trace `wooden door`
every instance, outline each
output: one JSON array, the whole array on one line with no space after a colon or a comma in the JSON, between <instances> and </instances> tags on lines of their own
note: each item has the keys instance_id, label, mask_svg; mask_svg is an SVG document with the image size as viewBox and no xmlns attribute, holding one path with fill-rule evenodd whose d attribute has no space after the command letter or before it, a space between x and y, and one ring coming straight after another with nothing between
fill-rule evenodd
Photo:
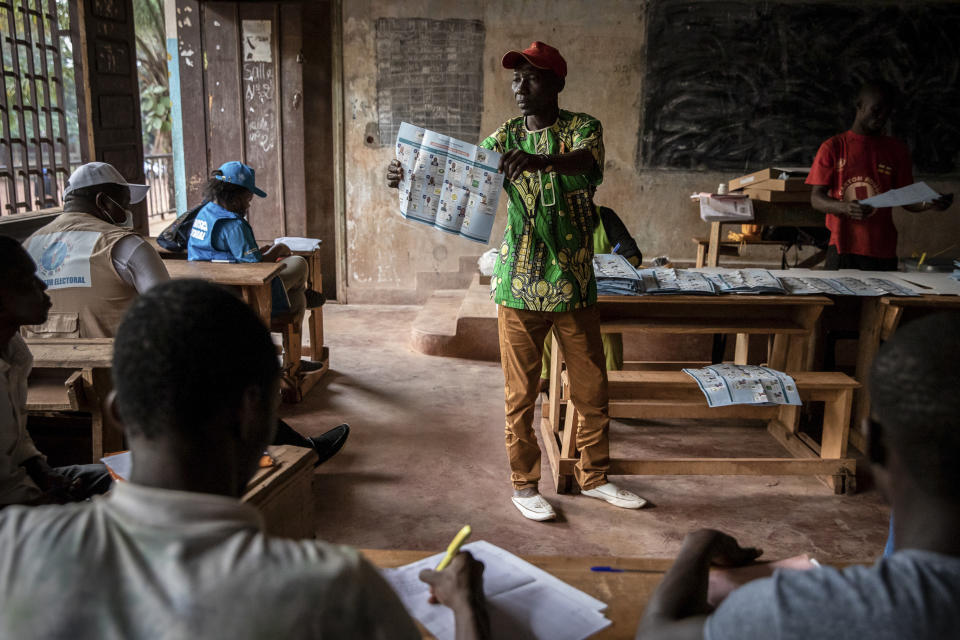
<instances>
[{"instance_id":1,"label":"wooden door","mask_svg":"<svg viewBox=\"0 0 960 640\"><path fill-rule=\"evenodd\" d=\"M254 200L248 217L257 238L270 239L285 235L307 235L304 170L301 11L301 5L275 2L244 3L176 0L184 137L184 152L189 204L200 203L202 190L211 172L228 160L241 160L255 169L258 186L268 194L267 198Z\"/></svg>"}]
</instances>

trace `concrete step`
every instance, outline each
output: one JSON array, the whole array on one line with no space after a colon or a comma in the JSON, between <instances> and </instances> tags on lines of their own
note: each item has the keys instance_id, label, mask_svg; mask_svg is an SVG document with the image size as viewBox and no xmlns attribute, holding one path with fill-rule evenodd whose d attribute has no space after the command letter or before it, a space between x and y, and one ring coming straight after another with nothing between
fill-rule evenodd
<instances>
[{"instance_id":1,"label":"concrete step","mask_svg":"<svg viewBox=\"0 0 960 640\"><path fill-rule=\"evenodd\" d=\"M497 308L489 296L489 286L479 283L479 275L474 275L472 284L467 289L437 290L429 297L412 325L410 345L414 350L430 355L492 361L499 361L499 352L497 326Z\"/></svg>"}]
</instances>

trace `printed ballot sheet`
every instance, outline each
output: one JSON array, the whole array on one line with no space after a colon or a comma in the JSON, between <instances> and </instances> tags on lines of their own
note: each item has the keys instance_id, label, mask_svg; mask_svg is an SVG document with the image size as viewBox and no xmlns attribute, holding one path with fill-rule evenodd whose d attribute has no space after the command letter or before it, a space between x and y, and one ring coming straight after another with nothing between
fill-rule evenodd
<instances>
[{"instance_id":1,"label":"printed ballot sheet","mask_svg":"<svg viewBox=\"0 0 960 640\"><path fill-rule=\"evenodd\" d=\"M507 640L577 640L588 637L612 624L603 614L606 604L571 586L535 566L500 548L485 541L477 541L461 547L485 565L483 581L490 616L492 637ZM403 567L382 570L384 577L396 592L409 612L440 640L454 639L454 615L448 607L428 603L429 587L417 578L421 569L434 569L445 554L440 553Z\"/></svg>"},{"instance_id":2,"label":"printed ballot sheet","mask_svg":"<svg viewBox=\"0 0 960 640\"><path fill-rule=\"evenodd\" d=\"M504 177L497 170L501 154L404 122L400 126L396 146L396 156L403 169L403 178L399 186L400 213L403 217L479 243L488 244L496 213Z\"/></svg>"},{"instance_id":3,"label":"printed ballot sheet","mask_svg":"<svg viewBox=\"0 0 960 640\"><path fill-rule=\"evenodd\" d=\"M683 372L691 376L698 384L703 392L710 407L728 406L734 404L763 405L802 405L794 380L788 374L765 367L749 365L718 364L699 369L683 368Z\"/></svg>"}]
</instances>

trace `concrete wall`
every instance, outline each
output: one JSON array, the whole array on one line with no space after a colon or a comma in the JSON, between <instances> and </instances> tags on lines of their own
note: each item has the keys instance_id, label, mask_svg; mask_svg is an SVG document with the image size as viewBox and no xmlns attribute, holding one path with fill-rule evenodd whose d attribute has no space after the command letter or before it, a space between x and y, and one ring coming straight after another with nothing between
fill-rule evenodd
<instances>
[{"instance_id":1,"label":"concrete wall","mask_svg":"<svg viewBox=\"0 0 960 640\"><path fill-rule=\"evenodd\" d=\"M511 74L499 66L504 51L525 47L536 38L558 47L568 61L569 72L560 107L592 114L604 124L606 150L605 178L595 200L616 210L631 230L645 256L667 255L675 259L694 259L693 235L706 235L707 227L689 201L690 192L715 189L717 184L732 177L729 173L673 171L637 171L635 164L643 91L642 81L645 56L657 54L645 50L644 2L640 0L554 0L548 3L530 0L493 0L470 2L352 0L344 3L344 51L348 298L352 302L413 300L419 273L457 271L459 257L482 254L486 247L407 223L399 217L396 192L384 185L385 166L393 156L393 148L364 146L366 126L376 120L375 20L381 17L413 17L481 19L487 28L484 56L484 107L481 137L493 132L504 120L519 115L510 89ZM960 214L911 214L898 211L895 215L901 234L899 254L908 256L914 250L938 251L960 237ZM503 198L490 246L499 245L507 214ZM929 180L934 189L960 191L960 178ZM751 257L778 261L778 250L752 250Z\"/></svg>"}]
</instances>

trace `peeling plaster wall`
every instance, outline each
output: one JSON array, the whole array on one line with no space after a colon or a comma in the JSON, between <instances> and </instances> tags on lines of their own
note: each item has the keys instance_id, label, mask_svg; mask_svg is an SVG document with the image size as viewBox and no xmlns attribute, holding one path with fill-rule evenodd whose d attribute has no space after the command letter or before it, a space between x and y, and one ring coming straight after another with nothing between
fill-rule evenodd
<instances>
[{"instance_id":1,"label":"peeling plaster wall","mask_svg":"<svg viewBox=\"0 0 960 640\"><path fill-rule=\"evenodd\" d=\"M364 146L367 124L376 122L375 20L381 17L412 17L481 19L486 29L484 60L484 107L480 138L492 132L504 121L518 114L510 88L510 73L500 67L500 58L506 50L523 48L536 38L558 47L568 62L566 89L560 95L560 107L592 114L603 122L606 151L605 177L595 201L617 211L631 230L645 256L667 255L677 260L693 260L696 249L690 238L707 235L707 227L689 201L690 192L712 189L732 177L729 173L652 170L638 171L635 166L642 100L645 47L644 0L567 0L539 1L495 0L467 2L352 0L344 3L344 52L348 286L350 301L412 301L418 273L458 271L460 256L480 255L487 247L408 223L399 217L396 192L384 186L385 167L393 156L393 148ZM914 249L937 251L960 237L960 216L956 212L912 214L897 210L894 215L900 232L899 254L908 256ZM502 199L490 246L499 246L506 220L506 198ZM960 191L960 178L930 179L931 186L942 191ZM753 248L750 259L779 261L779 251Z\"/></svg>"}]
</instances>

